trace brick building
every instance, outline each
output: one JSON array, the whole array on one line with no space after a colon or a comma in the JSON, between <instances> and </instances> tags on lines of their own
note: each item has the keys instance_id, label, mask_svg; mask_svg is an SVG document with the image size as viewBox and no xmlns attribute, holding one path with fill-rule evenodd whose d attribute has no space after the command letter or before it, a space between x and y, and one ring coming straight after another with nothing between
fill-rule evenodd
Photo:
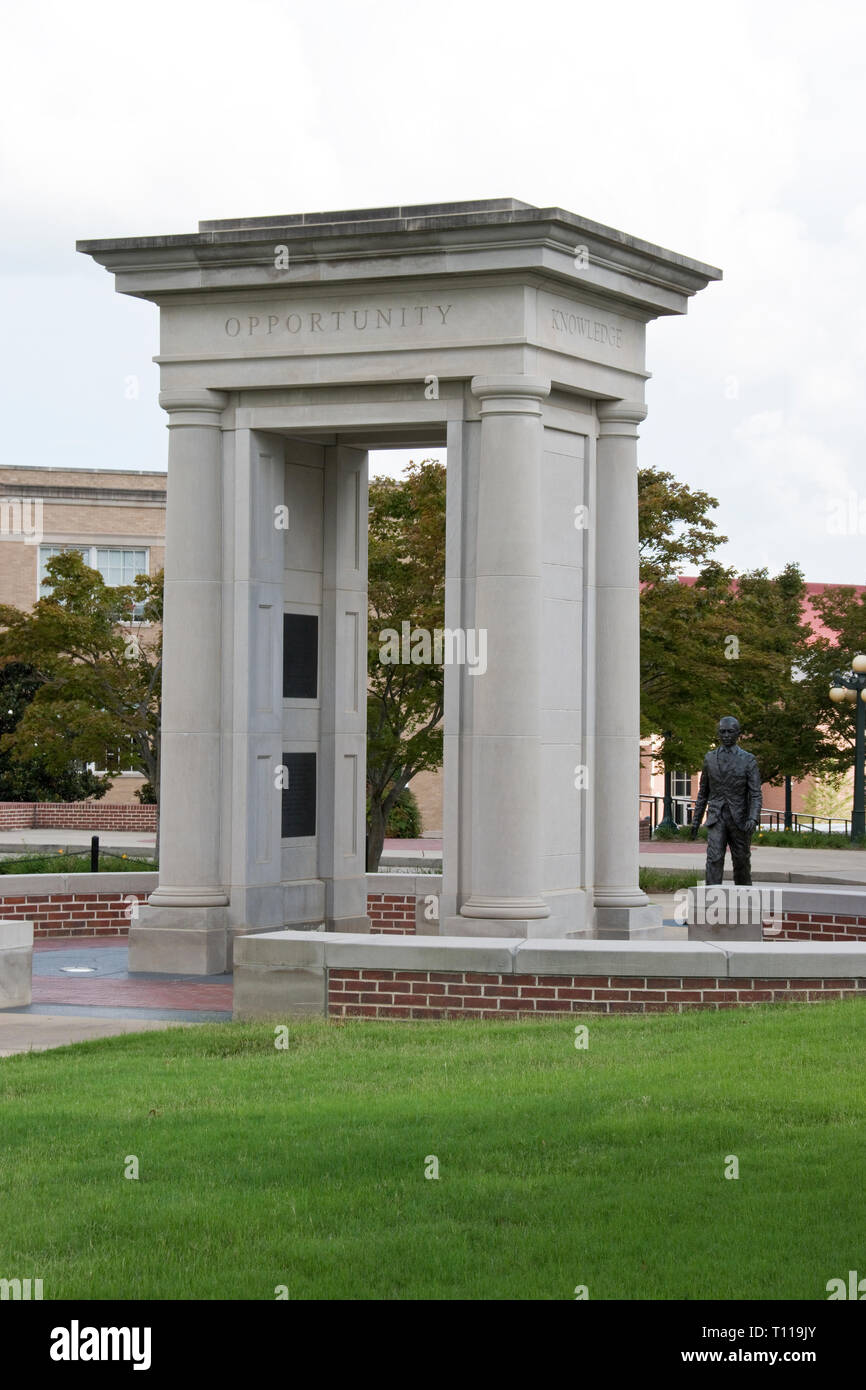
<instances>
[{"instance_id":1,"label":"brick building","mask_svg":"<svg viewBox=\"0 0 866 1390\"><path fill-rule=\"evenodd\" d=\"M66 549L80 549L87 564L99 571L108 585L131 583L138 573L155 573L163 566L165 537L166 473L160 472L67 469L33 466L0 466L0 602L25 610L33 606L40 593L47 560ZM115 779L102 804L136 802L135 791L144 779L139 774L125 773Z\"/></svg>"}]
</instances>

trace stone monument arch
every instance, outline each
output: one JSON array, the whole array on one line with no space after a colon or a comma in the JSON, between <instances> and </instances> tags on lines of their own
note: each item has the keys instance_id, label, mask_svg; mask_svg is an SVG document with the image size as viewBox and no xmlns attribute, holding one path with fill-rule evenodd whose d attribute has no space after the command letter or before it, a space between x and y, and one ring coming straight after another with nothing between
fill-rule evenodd
<instances>
[{"instance_id":1,"label":"stone monument arch","mask_svg":"<svg viewBox=\"0 0 866 1390\"><path fill-rule=\"evenodd\" d=\"M118 291L159 305L161 397L169 432L161 815L159 884L129 932L131 969L212 974L230 967L234 935L283 927L367 931L365 860L367 451L385 447L447 447L446 629L486 634L486 671L445 665L442 933L502 936L639 935L658 919L638 885L639 647L636 444L644 407L646 323L676 313L720 271L559 209L488 201L203 222L195 234L79 242L78 247L114 274Z\"/></svg>"}]
</instances>

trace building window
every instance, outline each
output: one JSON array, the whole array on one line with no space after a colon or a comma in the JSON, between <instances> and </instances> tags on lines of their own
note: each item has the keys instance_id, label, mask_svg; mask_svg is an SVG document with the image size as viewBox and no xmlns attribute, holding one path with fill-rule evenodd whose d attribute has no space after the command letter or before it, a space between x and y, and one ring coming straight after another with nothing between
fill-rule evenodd
<instances>
[{"instance_id":1,"label":"building window","mask_svg":"<svg viewBox=\"0 0 866 1390\"><path fill-rule=\"evenodd\" d=\"M687 802L691 799L691 775L684 771L673 771L672 776L672 796L674 800L674 820L677 825L684 825L689 823L688 808Z\"/></svg>"},{"instance_id":2,"label":"building window","mask_svg":"<svg viewBox=\"0 0 866 1390\"><path fill-rule=\"evenodd\" d=\"M72 551L79 551L87 565L100 573L106 585L113 587L131 584L139 574L149 574L149 550L145 548L86 546L78 545L42 544L39 553L39 595L43 596L50 592L50 588L43 584L48 561L58 555ZM135 604L132 617L141 620L144 605Z\"/></svg>"},{"instance_id":3,"label":"building window","mask_svg":"<svg viewBox=\"0 0 866 1390\"><path fill-rule=\"evenodd\" d=\"M50 592L49 586L42 586L46 576L46 568L48 561L62 554L72 551L78 551L82 556L86 564L90 564L90 548L82 546L42 544L39 551L39 592L40 596Z\"/></svg>"}]
</instances>

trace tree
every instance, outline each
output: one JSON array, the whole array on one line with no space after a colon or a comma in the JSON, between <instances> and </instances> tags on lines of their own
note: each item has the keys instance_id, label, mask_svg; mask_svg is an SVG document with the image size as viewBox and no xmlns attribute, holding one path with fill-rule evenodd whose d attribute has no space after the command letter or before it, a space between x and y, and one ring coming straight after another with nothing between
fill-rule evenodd
<instances>
[{"instance_id":1,"label":"tree","mask_svg":"<svg viewBox=\"0 0 866 1390\"><path fill-rule=\"evenodd\" d=\"M851 586L833 586L810 598L815 612L827 632L816 635L808 645L802 659L805 681L813 691L827 743L826 771L829 776L847 773L853 767L855 722L851 705L836 705L828 698L832 671L837 668L847 669L854 655L866 652L866 591L859 592Z\"/></svg>"},{"instance_id":2,"label":"tree","mask_svg":"<svg viewBox=\"0 0 866 1390\"><path fill-rule=\"evenodd\" d=\"M827 768L828 750L814 684L803 679L812 634L803 614L805 587L800 569L791 563L773 578L764 568L738 575L712 558L712 551L723 540L706 514L716 499L676 482L671 475L648 469L639 472L639 532L641 579L641 726L643 734L663 735L654 759L664 767L667 796L673 768L696 771L713 739L720 714L736 715L744 729L744 742L757 757L764 782L779 783L787 776L800 777ZM677 573L686 561L701 567L695 584L682 584Z\"/></svg>"},{"instance_id":3,"label":"tree","mask_svg":"<svg viewBox=\"0 0 866 1390\"><path fill-rule=\"evenodd\" d=\"M733 710L745 728L744 744L757 758L763 782L773 785L827 771L832 753L822 714L827 694L804 676L813 634L804 612L805 586L801 569L790 563L774 579L763 569L745 573L737 578L736 594L731 605L732 621L742 635L739 642L740 660L731 672L732 699L742 711Z\"/></svg>"},{"instance_id":4,"label":"tree","mask_svg":"<svg viewBox=\"0 0 866 1390\"><path fill-rule=\"evenodd\" d=\"M391 809L403 789L421 770L435 770L442 765L443 666L429 660L412 660L412 654L424 657L423 643L412 634L427 634L427 642L444 626L446 470L443 464L430 459L410 464L402 480L372 479L369 492L367 793L369 806L367 832L367 871L377 872ZM393 645L384 634L398 634L400 654L395 662Z\"/></svg>"},{"instance_id":5,"label":"tree","mask_svg":"<svg viewBox=\"0 0 866 1390\"><path fill-rule=\"evenodd\" d=\"M26 766L36 756L52 777L59 777L71 758L102 764L108 750L121 746L129 748L132 762L154 787L159 786L161 629L162 605L162 574L138 577L132 585L111 587L72 550L48 561L46 583L48 590L29 613L0 605L0 668L19 662L33 669L40 683L17 725L0 738L0 750L8 752L13 763Z\"/></svg>"},{"instance_id":6,"label":"tree","mask_svg":"<svg viewBox=\"0 0 866 1390\"><path fill-rule=\"evenodd\" d=\"M718 505L717 499L702 491L693 491L685 484L678 482L673 474L650 468L640 468L638 472L638 512L640 579L642 585L653 585L661 581L675 578L685 564L698 567L704 564L719 545L725 543L728 538L717 533L715 524L706 513Z\"/></svg>"},{"instance_id":7,"label":"tree","mask_svg":"<svg viewBox=\"0 0 866 1390\"><path fill-rule=\"evenodd\" d=\"M641 733L661 739L652 760L665 771L666 812L670 808L671 778L673 770L698 766L711 736L713 696L718 674L715 653L722 649L721 596L733 575L710 560L713 550L728 538L719 534L707 511L718 505L716 498L678 482L671 473L644 467L638 471L638 521L641 594L640 601L641 679ZM685 563L703 570L696 586L681 584L679 574Z\"/></svg>"},{"instance_id":8,"label":"tree","mask_svg":"<svg viewBox=\"0 0 866 1390\"><path fill-rule=\"evenodd\" d=\"M48 768L45 759L35 747L26 762L16 762L9 751L0 751L0 801L36 802L43 801L75 801L104 796L109 784L109 777L100 777L87 770L79 760L69 760L65 767L53 771ZM13 662L0 669L0 736L13 733L43 682L33 667Z\"/></svg>"}]
</instances>

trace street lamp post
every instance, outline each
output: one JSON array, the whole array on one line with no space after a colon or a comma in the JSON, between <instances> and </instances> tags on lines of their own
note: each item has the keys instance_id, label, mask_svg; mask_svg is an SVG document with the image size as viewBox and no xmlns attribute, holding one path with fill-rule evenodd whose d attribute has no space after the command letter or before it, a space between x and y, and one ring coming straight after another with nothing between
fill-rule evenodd
<instances>
[{"instance_id":1,"label":"street lamp post","mask_svg":"<svg viewBox=\"0 0 866 1390\"><path fill-rule=\"evenodd\" d=\"M833 685L829 692L831 700L838 704L848 703L856 706L855 719L854 795L851 826L851 840L857 840L866 836L866 789L864 785L864 758L866 754L866 654L859 654L853 658L850 671L834 670L831 674Z\"/></svg>"}]
</instances>

